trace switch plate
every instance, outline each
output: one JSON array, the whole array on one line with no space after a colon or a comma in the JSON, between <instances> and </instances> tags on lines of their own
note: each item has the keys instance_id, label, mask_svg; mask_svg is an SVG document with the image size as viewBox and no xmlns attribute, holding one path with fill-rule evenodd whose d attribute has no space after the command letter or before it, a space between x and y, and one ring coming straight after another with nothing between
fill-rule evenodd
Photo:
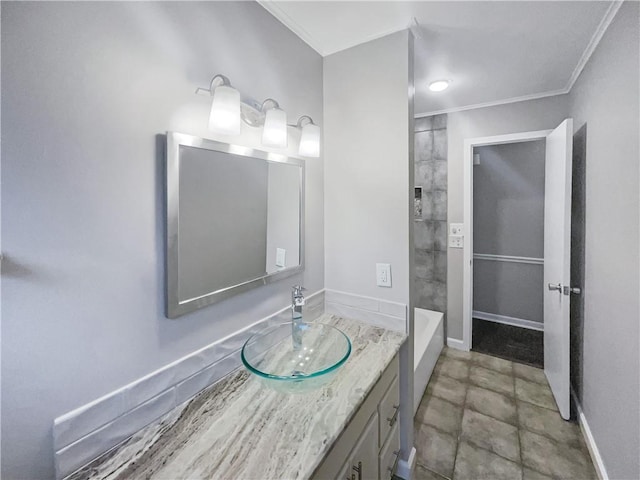
<instances>
[{"instance_id":1,"label":"switch plate","mask_svg":"<svg viewBox=\"0 0 640 480\"><path fill-rule=\"evenodd\" d=\"M464 224L460 223L451 223L449 226L449 235L456 236L463 236L464 234L463 227L464 229Z\"/></svg>"},{"instance_id":2,"label":"switch plate","mask_svg":"<svg viewBox=\"0 0 640 480\"><path fill-rule=\"evenodd\" d=\"M377 286L386 287L392 287L391 276L391 271L390 264L378 263L376 265L376 276Z\"/></svg>"},{"instance_id":3,"label":"switch plate","mask_svg":"<svg viewBox=\"0 0 640 480\"><path fill-rule=\"evenodd\" d=\"M452 248L463 248L464 246L464 237L461 235L450 235L449 238L449 247Z\"/></svg>"},{"instance_id":4,"label":"switch plate","mask_svg":"<svg viewBox=\"0 0 640 480\"><path fill-rule=\"evenodd\" d=\"M285 267L286 263L286 250L281 248L277 248L276 251L276 267Z\"/></svg>"}]
</instances>

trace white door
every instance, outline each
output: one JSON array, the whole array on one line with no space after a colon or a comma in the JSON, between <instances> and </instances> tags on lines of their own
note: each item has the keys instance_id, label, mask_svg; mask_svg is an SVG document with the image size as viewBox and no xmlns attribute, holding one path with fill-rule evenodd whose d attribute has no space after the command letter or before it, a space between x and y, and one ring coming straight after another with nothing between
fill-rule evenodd
<instances>
[{"instance_id":1,"label":"white door","mask_svg":"<svg viewBox=\"0 0 640 480\"><path fill-rule=\"evenodd\" d=\"M573 119L565 119L546 139L545 189L544 224L544 357L545 373L562 417L568 420L570 413L570 310L569 285L570 279L571 190Z\"/></svg>"}]
</instances>

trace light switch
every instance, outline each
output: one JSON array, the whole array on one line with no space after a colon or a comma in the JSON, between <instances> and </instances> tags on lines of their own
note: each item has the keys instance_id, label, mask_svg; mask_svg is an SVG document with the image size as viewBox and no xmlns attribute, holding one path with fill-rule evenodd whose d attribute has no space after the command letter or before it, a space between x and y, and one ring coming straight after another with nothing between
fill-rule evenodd
<instances>
[{"instance_id":1,"label":"light switch","mask_svg":"<svg viewBox=\"0 0 640 480\"><path fill-rule=\"evenodd\" d=\"M464 237L461 235L450 235L449 238L449 247L452 248L463 248L464 246Z\"/></svg>"},{"instance_id":2,"label":"light switch","mask_svg":"<svg viewBox=\"0 0 640 480\"><path fill-rule=\"evenodd\" d=\"M276 267L285 267L286 263L285 258L286 260L286 250L281 248L277 248L276 251Z\"/></svg>"},{"instance_id":3,"label":"light switch","mask_svg":"<svg viewBox=\"0 0 640 480\"><path fill-rule=\"evenodd\" d=\"M377 286L386 287L392 287L391 277L391 273L390 264L376 263L376 274Z\"/></svg>"},{"instance_id":4,"label":"light switch","mask_svg":"<svg viewBox=\"0 0 640 480\"><path fill-rule=\"evenodd\" d=\"M453 235L460 236L464 235L463 229L464 225L463 223L450 223L449 226L449 235Z\"/></svg>"}]
</instances>

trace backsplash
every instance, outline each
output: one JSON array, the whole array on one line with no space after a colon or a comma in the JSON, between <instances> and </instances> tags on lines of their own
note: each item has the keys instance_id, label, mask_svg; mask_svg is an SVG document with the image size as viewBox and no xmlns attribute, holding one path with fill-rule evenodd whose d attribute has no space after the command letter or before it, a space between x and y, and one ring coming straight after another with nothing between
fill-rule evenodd
<instances>
[{"instance_id":1,"label":"backsplash","mask_svg":"<svg viewBox=\"0 0 640 480\"><path fill-rule=\"evenodd\" d=\"M286 307L270 316L188 355L136 381L55 419L53 427L53 439L57 478L63 478L128 438L137 431L188 400L205 388L215 383L241 366L240 351L246 340L256 332L266 327L291 320L290 307ZM306 297L305 319L310 322L324 313L325 291L320 291Z\"/></svg>"},{"instance_id":2,"label":"backsplash","mask_svg":"<svg viewBox=\"0 0 640 480\"><path fill-rule=\"evenodd\" d=\"M447 305L447 192L447 114L418 118L415 121L415 144L414 153L415 183L414 187L422 189L421 215L414 217L415 281L415 306L446 313Z\"/></svg>"},{"instance_id":3,"label":"backsplash","mask_svg":"<svg viewBox=\"0 0 640 480\"><path fill-rule=\"evenodd\" d=\"M394 302L327 289L325 291L325 307L326 313L338 315L342 317L361 321L373 325L391 330L408 333L407 318L407 307L405 304Z\"/></svg>"}]
</instances>

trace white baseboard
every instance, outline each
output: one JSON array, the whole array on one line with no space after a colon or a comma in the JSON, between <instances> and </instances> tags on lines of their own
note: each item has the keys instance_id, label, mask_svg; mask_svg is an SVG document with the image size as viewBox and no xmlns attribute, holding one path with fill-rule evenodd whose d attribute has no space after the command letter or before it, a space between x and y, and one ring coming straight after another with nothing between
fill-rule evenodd
<instances>
[{"instance_id":1,"label":"white baseboard","mask_svg":"<svg viewBox=\"0 0 640 480\"><path fill-rule=\"evenodd\" d=\"M609 478L602 458L583 411L573 388L571 386L571 396L577 411L579 425L590 454L591 458L596 470L598 476L600 480L609 480Z\"/></svg>"},{"instance_id":2,"label":"white baseboard","mask_svg":"<svg viewBox=\"0 0 640 480\"><path fill-rule=\"evenodd\" d=\"M411 480L413 477L413 471L414 473L417 457L416 447L413 447L407 460L399 460L395 475L400 478L406 480Z\"/></svg>"},{"instance_id":3,"label":"white baseboard","mask_svg":"<svg viewBox=\"0 0 640 480\"><path fill-rule=\"evenodd\" d=\"M448 337L446 343L448 347L464 351L469 351L469 348L466 347L464 341Z\"/></svg>"},{"instance_id":4,"label":"white baseboard","mask_svg":"<svg viewBox=\"0 0 640 480\"><path fill-rule=\"evenodd\" d=\"M473 310L472 315L475 318L482 320L524 328L540 331L544 331L544 326L542 323L529 320L512 317L490 313L477 311Z\"/></svg>"}]
</instances>

